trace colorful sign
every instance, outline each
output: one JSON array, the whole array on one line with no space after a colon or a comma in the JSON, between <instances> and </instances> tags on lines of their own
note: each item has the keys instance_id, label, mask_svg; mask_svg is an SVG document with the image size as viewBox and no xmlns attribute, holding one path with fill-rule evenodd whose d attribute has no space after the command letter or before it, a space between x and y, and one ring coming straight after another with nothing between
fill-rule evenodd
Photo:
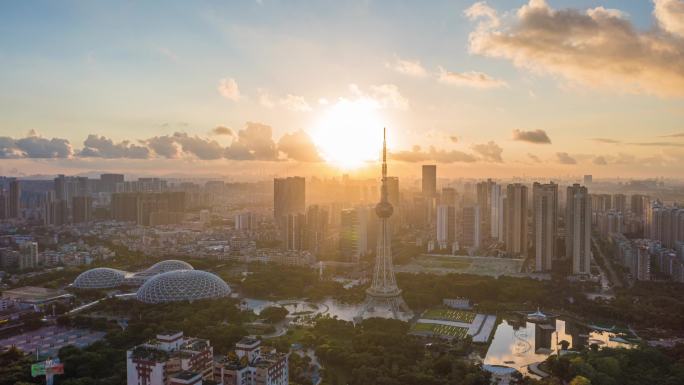
<instances>
[{"instance_id":1,"label":"colorful sign","mask_svg":"<svg viewBox=\"0 0 684 385\"><path fill-rule=\"evenodd\" d=\"M32 377L42 376L46 376L46 372L45 363L41 362L42 363L37 363L32 365L31 368L31 373Z\"/></svg>"},{"instance_id":2,"label":"colorful sign","mask_svg":"<svg viewBox=\"0 0 684 385\"><path fill-rule=\"evenodd\" d=\"M47 360L43 362L32 364L31 369L31 373L32 377L60 374L64 374L64 365L57 359Z\"/></svg>"}]
</instances>

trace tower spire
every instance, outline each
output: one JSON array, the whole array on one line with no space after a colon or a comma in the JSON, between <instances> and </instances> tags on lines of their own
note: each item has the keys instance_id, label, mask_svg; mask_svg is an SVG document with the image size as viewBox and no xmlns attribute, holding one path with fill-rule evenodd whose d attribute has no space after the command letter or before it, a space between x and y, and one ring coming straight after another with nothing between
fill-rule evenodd
<instances>
[{"instance_id":1,"label":"tower spire","mask_svg":"<svg viewBox=\"0 0 684 385\"><path fill-rule=\"evenodd\" d=\"M387 170L386 147L386 129L387 128L383 127L383 146L382 165L382 169L381 192L381 202L387 202L388 198L387 185L386 186L387 180Z\"/></svg>"}]
</instances>

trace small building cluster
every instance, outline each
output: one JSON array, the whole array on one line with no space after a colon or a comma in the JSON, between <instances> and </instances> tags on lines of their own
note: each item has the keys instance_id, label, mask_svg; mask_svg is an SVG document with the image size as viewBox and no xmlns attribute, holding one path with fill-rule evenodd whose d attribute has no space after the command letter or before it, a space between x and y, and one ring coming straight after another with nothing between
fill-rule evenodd
<instances>
[{"instance_id":1,"label":"small building cluster","mask_svg":"<svg viewBox=\"0 0 684 385\"><path fill-rule=\"evenodd\" d=\"M185 337L182 332L171 332L157 335L157 338L127 351L127 385L199 385L203 384L236 385L288 385L288 355L284 353L277 353L274 349L262 346L260 340L245 337L235 345L235 349L225 356L213 356L213 349L209 340Z\"/></svg>"}]
</instances>

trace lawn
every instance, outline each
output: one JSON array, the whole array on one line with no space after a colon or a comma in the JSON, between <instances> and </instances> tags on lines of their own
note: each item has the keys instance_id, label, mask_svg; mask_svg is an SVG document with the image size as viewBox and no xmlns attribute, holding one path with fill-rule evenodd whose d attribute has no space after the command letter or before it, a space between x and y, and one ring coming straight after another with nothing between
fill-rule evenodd
<instances>
[{"instance_id":1,"label":"lawn","mask_svg":"<svg viewBox=\"0 0 684 385\"><path fill-rule=\"evenodd\" d=\"M475 313L467 311L448 309L428 309L422 316L422 318L452 321L457 322L472 323L475 317Z\"/></svg>"},{"instance_id":2,"label":"lawn","mask_svg":"<svg viewBox=\"0 0 684 385\"><path fill-rule=\"evenodd\" d=\"M454 326L437 324L421 323L417 323L412 326L412 331L421 333L428 332L441 336L445 336L451 338L455 338L460 339L464 338L467 334L468 329Z\"/></svg>"}]
</instances>

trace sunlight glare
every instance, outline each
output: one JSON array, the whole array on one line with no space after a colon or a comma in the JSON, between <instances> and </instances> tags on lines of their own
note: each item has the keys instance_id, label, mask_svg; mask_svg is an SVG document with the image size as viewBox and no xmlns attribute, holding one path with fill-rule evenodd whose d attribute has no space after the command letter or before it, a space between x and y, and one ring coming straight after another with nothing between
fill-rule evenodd
<instances>
[{"instance_id":1,"label":"sunlight glare","mask_svg":"<svg viewBox=\"0 0 684 385\"><path fill-rule=\"evenodd\" d=\"M357 168L370 161L377 161L382 147L382 129L384 125L378 110L378 105L374 100L362 98L354 100L341 99L324 112L312 131L312 139L326 161L339 167L347 169Z\"/></svg>"}]
</instances>

